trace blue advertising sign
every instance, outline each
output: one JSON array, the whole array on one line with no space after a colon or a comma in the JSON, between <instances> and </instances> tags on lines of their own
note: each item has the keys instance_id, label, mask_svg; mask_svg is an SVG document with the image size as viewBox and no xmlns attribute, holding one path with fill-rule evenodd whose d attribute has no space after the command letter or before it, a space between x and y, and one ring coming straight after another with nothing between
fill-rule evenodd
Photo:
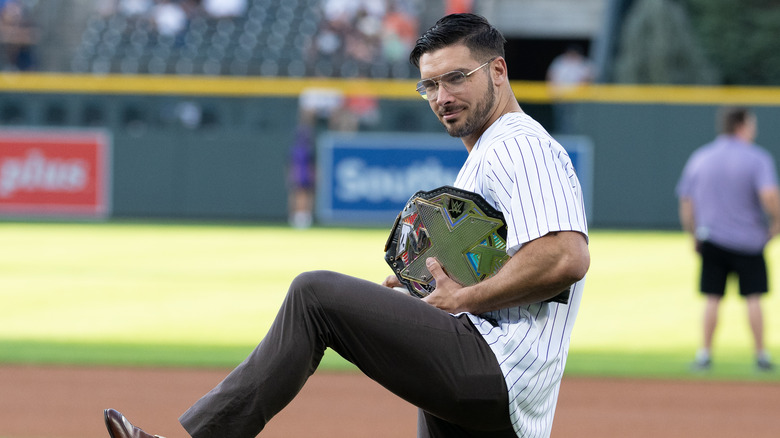
<instances>
[{"instance_id":1,"label":"blue advertising sign","mask_svg":"<svg viewBox=\"0 0 780 438\"><path fill-rule=\"evenodd\" d=\"M581 135L554 135L553 136L564 148L567 152L569 156L578 178L583 191L586 214L589 222L593 221L592 212L592 199L593 169L593 144L589 137Z\"/></svg>"},{"instance_id":2,"label":"blue advertising sign","mask_svg":"<svg viewBox=\"0 0 780 438\"><path fill-rule=\"evenodd\" d=\"M429 190L445 185L452 185L468 154L461 140L444 134L370 133L347 133L327 132L318 139L317 150L317 183L316 206L317 220L324 224L352 224L386 226L390 227L398 214L412 195L419 190ZM584 143L585 137L566 137L567 143L561 142L570 154L577 173L581 176L580 165L590 166L589 142Z\"/></svg>"},{"instance_id":3,"label":"blue advertising sign","mask_svg":"<svg viewBox=\"0 0 780 438\"><path fill-rule=\"evenodd\" d=\"M411 196L419 190L428 190L453 183L459 170L468 155L461 141L444 134L365 133L351 134L329 132L318 138L317 161L318 176L317 191L317 219L322 223L351 223L384 225L391 226L396 216Z\"/></svg>"}]
</instances>

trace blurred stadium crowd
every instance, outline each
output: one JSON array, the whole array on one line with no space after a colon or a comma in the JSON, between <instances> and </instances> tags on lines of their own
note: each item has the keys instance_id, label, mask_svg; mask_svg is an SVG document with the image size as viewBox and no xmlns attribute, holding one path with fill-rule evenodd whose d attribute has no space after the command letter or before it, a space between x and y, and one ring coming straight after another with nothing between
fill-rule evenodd
<instances>
[{"instance_id":1,"label":"blurred stadium crowd","mask_svg":"<svg viewBox=\"0 0 780 438\"><path fill-rule=\"evenodd\" d=\"M89 23L72 64L73 72L123 73L291 76L360 76L387 77L392 70L402 77L408 76L409 71L393 68L399 59L391 54L406 50L409 35L418 32L413 17L422 2L414 0L365 0L361 2L338 0L108 0L100 3L96 15Z\"/></svg>"},{"instance_id":2,"label":"blurred stadium crowd","mask_svg":"<svg viewBox=\"0 0 780 438\"><path fill-rule=\"evenodd\" d=\"M227 75L248 76L411 78L415 75L405 57L419 32L450 12L473 11L487 16L507 36L507 60L514 66L511 79L541 81L554 57L573 45L580 46L594 65L596 83L743 85L776 85L779 59L775 38L780 30L780 5L764 0L577 0L108 0L0 0L0 68L4 71L30 71L90 73Z\"/></svg>"},{"instance_id":3,"label":"blurred stadium crowd","mask_svg":"<svg viewBox=\"0 0 780 438\"><path fill-rule=\"evenodd\" d=\"M305 76L392 78L408 78L413 75L406 57L420 30L419 17L444 11L468 11L472 1L376 0L91 0L89 17L69 62L70 71L80 73L247 75L300 77ZM0 0L0 37L3 47L3 70L37 70L35 57L37 26L30 11L47 7L42 0Z\"/></svg>"}]
</instances>

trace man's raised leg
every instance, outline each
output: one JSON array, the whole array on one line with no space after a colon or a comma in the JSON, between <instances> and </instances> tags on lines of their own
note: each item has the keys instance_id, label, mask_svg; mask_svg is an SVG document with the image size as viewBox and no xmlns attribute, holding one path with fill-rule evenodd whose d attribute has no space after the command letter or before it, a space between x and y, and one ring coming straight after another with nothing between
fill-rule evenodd
<instances>
[{"instance_id":1,"label":"man's raised leg","mask_svg":"<svg viewBox=\"0 0 780 438\"><path fill-rule=\"evenodd\" d=\"M378 284L332 272L317 271L302 274L293 281L287 296L269 332L247 359L232 372L216 387L197 402L179 420L194 438L218 437L227 438L255 437L264 427L266 423L296 396L308 378L316 369L328 346L356 365L368 376L406 400L438 416L477 428L509 424L506 389L500 369L490 349L466 318L456 318L417 299L398 293Z\"/></svg>"}]
</instances>

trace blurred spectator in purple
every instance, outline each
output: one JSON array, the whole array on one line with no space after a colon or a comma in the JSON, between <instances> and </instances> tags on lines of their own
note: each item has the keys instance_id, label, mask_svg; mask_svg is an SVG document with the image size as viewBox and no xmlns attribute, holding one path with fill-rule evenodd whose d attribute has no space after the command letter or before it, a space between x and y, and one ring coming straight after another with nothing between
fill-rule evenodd
<instances>
[{"instance_id":1,"label":"blurred spectator in purple","mask_svg":"<svg viewBox=\"0 0 780 438\"><path fill-rule=\"evenodd\" d=\"M21 71L27 71L36 69L36 64L34 51L37 40L37 29L28 11L20 0L5 0L0 11L0 46L2 50L2 70Z\"/></svg>"},{"instance_id":2,"label":"blurred spectator in purple","mask_svg":"<svg viewBox=\"0 0 780 438\"><path fill-rule=\"evenodd\" d=\"M295 133L294 139L289 151L288 170L287 174L288 186L288 220L290 225L296 228L309 228L313 222L313 216L315 181L315 132L317 113L315 109L304 106L302 99L299 111L299 118Z\"/></svg>"},{"instance_id":3,"label":"blurred spectator in purple","mask_svg":"<svg viewBox=\"0 0 780 438\"><path fill-rule=\"evenodd\" d=\"M312 225L313 217L316 175L316 137L319 130L340 131L353 131L358 129L360 123L368 123L378 112L376 99L366 93L352 92L349 96L337 89L310 87L302 91L299 97L298 112L298 121L293 142L289 150L288 170L287 177L289 198L288 202L289 210L288 220L291 226L298 228L306 228Z\"/></svg>"}]
</instances>

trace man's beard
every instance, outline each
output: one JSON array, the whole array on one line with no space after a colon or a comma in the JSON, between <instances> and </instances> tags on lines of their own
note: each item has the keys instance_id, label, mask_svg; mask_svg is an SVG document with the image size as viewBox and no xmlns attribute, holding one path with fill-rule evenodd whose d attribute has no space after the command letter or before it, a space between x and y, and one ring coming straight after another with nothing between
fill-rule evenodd
<instances>
[{"instance_id":1,"label":"man's beard","mask_svg":"<svg viewBox=\"0 0 780 438\"><path fill-rule=\"evenodd\" d=\"M493 90L492 78L488 77L488 84L482 100L478 103L471 114L470 113L462 124L448 124L442 121L449 135L453 137L461 138L469 136L473 134L478 130L482 128L492 109L495 101L495 97Z\"/></svg>"}]
</instances>

